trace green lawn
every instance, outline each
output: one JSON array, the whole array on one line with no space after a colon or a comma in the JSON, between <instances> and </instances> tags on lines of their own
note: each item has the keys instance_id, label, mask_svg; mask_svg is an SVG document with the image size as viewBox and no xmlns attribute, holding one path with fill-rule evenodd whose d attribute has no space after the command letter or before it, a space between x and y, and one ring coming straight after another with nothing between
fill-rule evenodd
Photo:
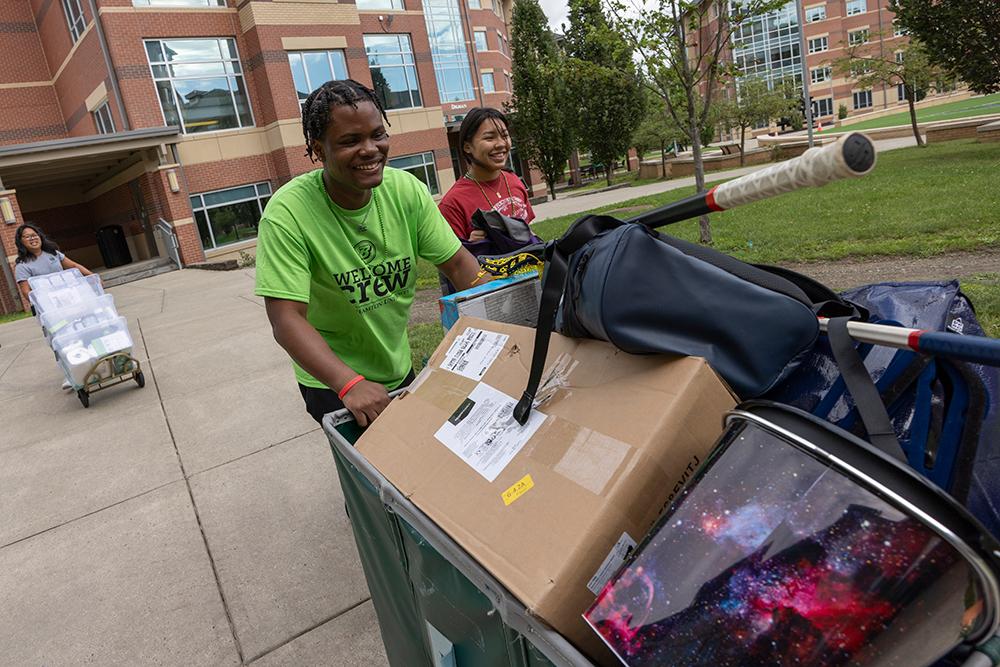
<instances>
[{"instance_id":1,"label":"green lawn","mask_svg":"<svg viewBox=\"0 0 1000 667\"><path fill-rule=\"evenodd\" d=\"M917 110L917 116L918 122L927 122L953 120L961 118L1000 113L1000 93L991 95L976 97L965 100ZM908 111L862 122L846 125L837 130L858 130L871 129L910 124L910 119Z\"/></svg>"},{"instance_id":2,"label":"green lawn","mask_svg":"<svg viewBox=\"0 0 1000 667\"><path fill-rule=\"evenodd\" d=\"M31 312L18 312L11 314L0 314L0 324L11 322L23 319L31 316Z\"/></svg>"}]
</instances>

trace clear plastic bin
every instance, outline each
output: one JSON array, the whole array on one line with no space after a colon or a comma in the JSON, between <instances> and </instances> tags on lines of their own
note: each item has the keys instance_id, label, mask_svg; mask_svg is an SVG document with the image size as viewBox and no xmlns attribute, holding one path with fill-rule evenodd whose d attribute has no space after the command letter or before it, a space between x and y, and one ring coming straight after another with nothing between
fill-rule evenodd
<instances>
[{"instance_id":1,"label":"clear plastic bin","mask_svg":"<svg viewBox=\"0 0 1000 667\"><path fill-rule=\"evenodd\" d=\"M54 336L52 340L52 346L68 380L77 388L86 385L88 372L100 358L117 353L131 354L133 344L125 317L119 317L113 320L76 330L63 332Z\"/></svg>"},{"instance_id":2,"label":"clear plastic bin","mask_svg":"<svg viewBox=\"0 0 1000 667\"><path fill-rule=\"evenodd\" d=\"M80 271L75 268L39 276L33 276L28 279L29 286L32 291L49 291L55 289L61 289L67 286L81 282L83 277Z\"/></svg>"},{"instance_id":3,"label":"clear plastic bin","mask_svg":"<svg viewBox=\"0 0 1000 667\"><path fill-rule=\"evenodd\" d=\"M60 287L53 287L49 289L33 290L29 293L29 301L35 309L37 315L53 311L77 307L92 301L105 293L99 277L95 275L81 277L79 282L65 284Z\"/></svg>"},{"instance_id":4,"label":"clear plastic bin","mask_svg":"<svg viewBox=\"0 0 1000 667\"><path fill-rule=\"evenodd\" d=\"M119 316L115 308L113 295L105 294L91 301L87 301L67 308L48 311L38 315L47 342L51 343L53 338L58 335L73 331L79 331L108 322L116 320Z\"/></svg>"}]
</instances>

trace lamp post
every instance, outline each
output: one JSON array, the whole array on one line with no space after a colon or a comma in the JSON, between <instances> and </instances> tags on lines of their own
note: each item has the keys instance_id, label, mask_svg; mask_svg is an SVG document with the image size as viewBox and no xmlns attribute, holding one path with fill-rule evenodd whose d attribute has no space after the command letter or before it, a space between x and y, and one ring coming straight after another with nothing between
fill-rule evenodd
<instances>
[{"instance_id":1,"label":"lamp post","mask_svg":"<svg viewBox=\"0 0 1000 667\"><path fill-rule=\"evenodd\" d=\"M806 22L801 0L795 0L795 8L797 20L799 24L800 59L802 75L802 90L807 128L808 140L808 146L812 148L814 144L813 131L813 124L812 109L809 91L809 75L806 56L807 56L805 35L804 30Z\"/></svg>"}]
</instances>

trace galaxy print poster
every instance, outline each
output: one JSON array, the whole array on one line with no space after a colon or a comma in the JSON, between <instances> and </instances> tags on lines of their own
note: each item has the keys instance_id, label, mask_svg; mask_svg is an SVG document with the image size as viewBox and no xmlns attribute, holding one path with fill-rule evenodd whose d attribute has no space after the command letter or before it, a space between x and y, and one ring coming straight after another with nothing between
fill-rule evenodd
<instances>
[{"instance_id":1,"label":"galaxy print poster","mask_svg":"<svg viewBox=\"0 0 1000 667\"><path fill-rule=\"evenodd\" d=\"M982 601L978 581L957 551L929 529L841 474L756 425L743 425L729 431L713 458L672 507L626 566L609 582L585 617L624 664L631 666L709 667L820 666L850 665L916 667L933 663L970 634L982 630Z\"/></svg>"}]
</instances>

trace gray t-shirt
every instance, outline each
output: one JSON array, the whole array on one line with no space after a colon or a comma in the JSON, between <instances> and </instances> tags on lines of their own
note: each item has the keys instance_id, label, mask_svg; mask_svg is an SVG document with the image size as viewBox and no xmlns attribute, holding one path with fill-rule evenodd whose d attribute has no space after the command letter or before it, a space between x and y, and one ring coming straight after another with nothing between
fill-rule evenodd
<instances>
[{"instance_id":1,"label":"gray t-shirt","mask_svg":"<svg viewBox=\"0 0 1000 667\"><path fill-rule=\"evenodd\" d=\"M46 275L52 273L58 272L63 270L61 263L65 256L62 252L57 251L54 255L44 251L33 260L15 263L15 282L27 281L30 277Z\"/></svg>"}]
</instances>

